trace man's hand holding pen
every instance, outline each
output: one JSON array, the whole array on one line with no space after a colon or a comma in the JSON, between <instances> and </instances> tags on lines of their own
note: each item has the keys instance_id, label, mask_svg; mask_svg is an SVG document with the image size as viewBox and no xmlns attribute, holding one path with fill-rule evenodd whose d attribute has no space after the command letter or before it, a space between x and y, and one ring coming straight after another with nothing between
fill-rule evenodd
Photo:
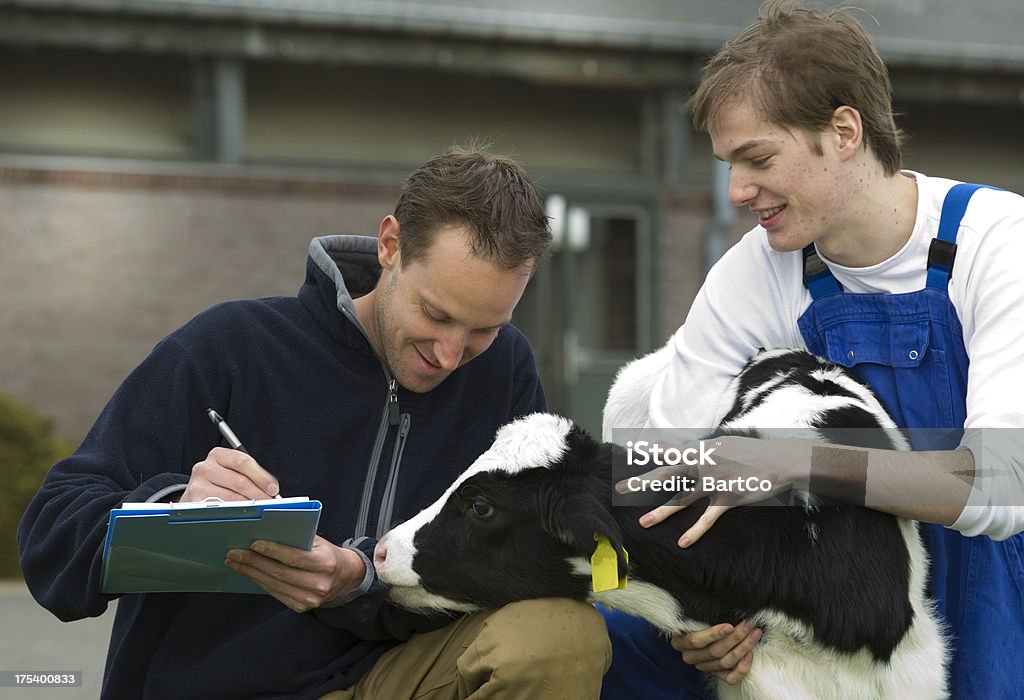
<instances>
[{"instance_id":1,"label":"man's hand holding pen","mask_svg":"<svg viewBox=\"0 0 1024 700\"><path fill-rule=\"evenodd\" d=\"M280 497L280 486L276 478L258 464L250 455L237 436L224 419L213 408L207 408L207 415L231 448L215 447L204 460L194 465L187 488L181 498L180 502L195 502L210 498L218 498L225 501L256 500Z\"/></svg>"},{"instance_id":2,"label":"man's hand holding pen","mask_svg":"<svg viewBox=\"0 0 1024 700\"><path fill-rule=\"evenodd\" d=\"M234 449L214 447L204 460L194 465L185 491L180 498L180 502L197 502L206 498L215 497L225 501L250 500L259 500L273 498L279 494L280 488L276 478L264 469L247 453Z\"/></svg>"}]
</instances>

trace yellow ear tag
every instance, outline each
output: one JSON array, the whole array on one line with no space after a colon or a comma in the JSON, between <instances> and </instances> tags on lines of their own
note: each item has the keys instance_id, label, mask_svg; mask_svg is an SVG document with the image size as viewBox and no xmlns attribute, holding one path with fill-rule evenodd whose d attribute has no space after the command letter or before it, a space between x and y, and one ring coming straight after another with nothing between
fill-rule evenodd
<instances>
[{"instance_id":1,"label":"yellow ear tag","mask_svg":"<svg viewBox=\"0 0 1024 700\"><path fill-rule=\"evenodd\" d=\"M618 560L615 550L606 536L594 534L597 545L591 558L592 574L592 587L594 592L599 592L626 588L627 582L627 576L625 571L620 577L618 570ZM628 553L623 549L624 556L628 564Z\"/></svg>"}]
</instances>

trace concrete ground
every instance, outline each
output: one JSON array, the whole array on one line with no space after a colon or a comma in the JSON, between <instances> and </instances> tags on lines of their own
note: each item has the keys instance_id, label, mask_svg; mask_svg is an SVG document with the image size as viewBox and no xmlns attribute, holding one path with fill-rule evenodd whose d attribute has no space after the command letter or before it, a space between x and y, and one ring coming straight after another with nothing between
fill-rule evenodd
<instances>
[{"instance_id":1,"label":"concrete ground","mask_svg":"<svg viewBox=\"0 0 1024 700\"><path fill-rule=\"evenodd\" d=\"M82 687L49 687L45 688L15 687L0 687L0 700L73 700L98 698L110 629L115 615L113 604L101 618L91 618L70 623L63 623L35 602L22 581L0 580L0 670L21 673L66 673L73 672L82 674Z\"/></svg>"}]
</instances>

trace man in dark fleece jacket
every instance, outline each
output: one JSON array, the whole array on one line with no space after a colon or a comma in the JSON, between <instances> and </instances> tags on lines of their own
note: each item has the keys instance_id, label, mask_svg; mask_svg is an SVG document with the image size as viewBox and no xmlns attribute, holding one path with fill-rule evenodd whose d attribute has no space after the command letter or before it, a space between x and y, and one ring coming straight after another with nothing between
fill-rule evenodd
<instances>
[{"instance_id":1,"label":"man in dark fleece jacket","mask_svg":"<svg viewBox=\"0 0 1024 700\"><path fill-rule=\"evenodd\" d=\"M602 619L590 606L560 600L536 601L456 619L414 615L389 605L371 566L374 542L391 526L431 503L490 443L499 426L519 416L547 408L529 343L508 321L550 239L546 217L526 173L512 161L477 151L454 149L424 165L409 177L393 214L383 218L378 237L334 236L312 240L305 283L296 297L234 301L211 308L165 338L119 388L76 453L53 466L23 519L19 533L22 570L35 599L64 621L102 614L115 596L100 592L101 552L109 511L123 502L233 500L305 495L324 503L320 527L311 552L264 542L225 554L229 566L255 580L269 595L170 593L120 596L106 665L103 698L126 698L462 698L596 697L610 654ZM205 414L209 406L225 417L252 455L218 446L220 436Z\"/></svg>"}]
</instances>

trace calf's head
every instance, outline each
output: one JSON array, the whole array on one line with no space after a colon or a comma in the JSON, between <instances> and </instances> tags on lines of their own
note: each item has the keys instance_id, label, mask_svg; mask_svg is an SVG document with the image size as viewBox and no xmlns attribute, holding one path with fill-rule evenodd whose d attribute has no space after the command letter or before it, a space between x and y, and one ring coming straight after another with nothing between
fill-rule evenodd
<instances>
[{"instance_id":1,"label":"calf's head","mask_svg":"<svg viewBox=\"0 0 1024 700\"><path fill-rule=\"evenodd\" d=\"M519 600L555 596L586 599L590 589L589 559L595 548L595 535L606 536L619 556L620 571L626 571L620 531L610 513L611 446L599 444L569 420L549 414L533 414L501 427L491 448L478 458L435 503L384 535L376 549L374 563L378 577L391 586L390 600L413 610L469 611L497 607Z\"/></svg>"}]
</instances>

